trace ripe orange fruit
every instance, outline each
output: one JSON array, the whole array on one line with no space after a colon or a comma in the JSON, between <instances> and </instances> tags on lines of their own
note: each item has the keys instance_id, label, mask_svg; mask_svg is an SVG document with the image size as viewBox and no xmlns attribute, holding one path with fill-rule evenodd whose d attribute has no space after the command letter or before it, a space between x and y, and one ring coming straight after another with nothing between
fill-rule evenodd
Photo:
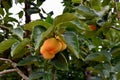
<instances>
[{"instance_id":1,"label":"ripe orange fruit","mask_svg":"<svg viewBox=\"0 0 120 80\"><path fill-rule=\"evenodd\" d=\"M96 29L98 28L94 25L89 25L91 30L94 31L98 30Z\"/></svg>"},{"instance_id":2,"label":"ripe orange fruit","mask_svg":"<svg viewBox=\"0 0 120 80\"><path fill-rule=\"evenodd\" d=\"M42 46L43 46L43 48L47 51L52 54L54 54L58 53L61 49L60 43L54 38L50 38L46 40L45 41ZM41 51L41 53L42 53L42 52Z\"/></svg>"},{"instance_id":3,"label":"ripe orange fruit","mask_svg":"<svg viewBox=\"0 0 120 80\"><path fill-rule=\"evenodd\" d=\"M50 38L44 41L44 42L40 49L40 53L42 54L45 59L51 59L55 57L56 56L54 55L60 51L64 51L62 50L66 49L67 45L59 38L61 37L56 37L58 38Z\"/></svg>"},{"instance_id":4,"label":"ripe orange fruit","mask_svg":"<svg viewBox=\"0 0 120 80\"><path fill-rule=\"evenodd\" d=\"M55 55L48 52L44 47L43 45L40 49L40 53L43 55L44 59L50 59L54 58Z\"/></svg>"},{"instance_id":5,"label":"ripe orange fruit","mask_svg":"<svg viewBox=\"0 0 120 80\"><path fill-rule=\"evenodd\" d=\"M55 54L59 52L61 50L62 46L62 44L55 38L50 38L46 40L45 40L43 44L40 49L40 53L42 54L45 59L50 59L54 58Z\"/></svg>"},{"instance_id":6,"label":"ripe orange fruit","mask_svg":"<svg viewBox=\"0 0 120 80\"><path fill-rule=\"evenodd\" d=\"M57 38L58 40L62 45L60 52L61 51L62 51L66 49L67 47L67 46L62 40L59 36L56 36L56 40Z\"/></svg>"}]
</instances>

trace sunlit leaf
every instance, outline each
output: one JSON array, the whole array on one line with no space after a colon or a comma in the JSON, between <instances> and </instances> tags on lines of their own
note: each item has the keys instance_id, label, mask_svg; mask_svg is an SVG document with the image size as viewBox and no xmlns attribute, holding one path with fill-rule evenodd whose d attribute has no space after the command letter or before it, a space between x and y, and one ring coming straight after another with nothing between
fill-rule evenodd
<instances>
[{"instance_id":1,"label":"sunlit leaf","mask_svg":"<svg viewBox=\"0 0 120 80\"><path fill-rule=\"evenodd\" d=\"M73 3L80 3L82 1L80 0L72 0Z\"/></svg>"},{"instance_id":2,"label":"sunlit leaf","mask_svg":"<svg viewBox=\"0 0 120 80\"><path fill-rule=\"evenodd\" d=\"M45 27L46 29L52 26L52 25L44 21L38 20L36 21L34 21L29 23L24 26L24 29L27 30L32 31L35 26L40 25Z\"/></svg>"},{"instance_id":3,"label":"sunlit leaf","mask_svg":"<svg viewBox=\"0 0 120 80\"><path fill-rule=\"evenodd\" d=\"M73 14L71 13L65 13L65 14L58 16L54 19L54 24L55 26L61 23L74 20L78 18Z\"/></svg>"},{"instance_id":4,"label":"sunlit leaf","mask_svg":"<svg viewBox=\"0 0 120 80\"><path fill-rule=\"evenodd\" d=\"M21 42L18 42L13 45L11 49L11 56L14 58L19 58L23 56L23 54L24 56L27 51L27 47L26 49L27 44L29 44L30 40L26 38Z\"/></svg>"},{"instance_id":5,"label":"sunlit leaf","mask_svg":"<svg viewBox=\"0 0 120 80\"><path fill-rule=\"evenodd\" d=\"M97 16L95 12L90 8L86 6L79 6L77 7L76 8L78 13L85 17L87 19L92 19L96 16Z\"/></svg>"},{"instance_id":6,"label":"sunlit leaf","mask_svg":"<svg viewBox=\"0 0 120 80\"><path fill-rule=\"evenodd\" d=\"M12 45L13 44L18 40L12 38L10 39L5 40L0 43L0 53L1 53L10 48Z\"/></svg>"},{"instance_id":7,"label":"sunlit leaf","mask_svg":"<svg viewBox=\"0 0 120 80\"><path fill-rule=\"evenodd\" d=\"M101 2L98 0L90 0L91 6L91 8L96 10L99 11L101 10Z\"/></svg>"},{"instance_id":8,"label":"sunlit leaf","mask_svg":"<svg viewBox=\"0 0 120 80\"><path fill-rule=\"evenodd\" d=\"M23 40L23 36L24 32L22 28L17 28L13 29L12 33L13 31L13 35L19 36L18 37L22 40Z\"/></svg>"},{"instance_id":9,"label":"sunlit leaf","mask_svg":"<svg viewBox=\"0 0 120 80\"><path fill-rule=\"evenodd\" d=\"M32 36L35 43L35 50L39 48L40 43L42 39L41 36L42 38L42 33L46 31L46 30L43 26L37 25L39 26L35 26L33 32Z\"/></svg>"}]
</instances>

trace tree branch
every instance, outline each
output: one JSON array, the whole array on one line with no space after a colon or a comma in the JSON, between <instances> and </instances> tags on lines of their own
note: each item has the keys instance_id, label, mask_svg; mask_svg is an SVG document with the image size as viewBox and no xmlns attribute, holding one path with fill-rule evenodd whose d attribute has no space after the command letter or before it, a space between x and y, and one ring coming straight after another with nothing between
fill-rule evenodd
<instances>
[{"instance_id":1,"label":"tree branch","mask_svg":"<svg viewBox=\"0 0 120 80\"><path fill-rule=\"evenodd\" d=\"M18 67L17 69L17 64L11 60L10 59L0 58L1 61L6 61L10 63L11 63L11 64L14 69L23 79L28 80L28 78ZM8 70L8 72L9 72L9 71ZM1 73L2 73L2 72L1 71Z\"/></svg>"},{"instance_id":2,"label":"tree branch","mask_svg":"<svg viewBox=\"0 0 120 80\"><path fill-rule=\"evenodd\" d=\"M2 30L6 30L8 31L11 30L3 25L0 25L0 27Z\"/></svg>"},{"instance_id":3,"label":"tree branch","mask_svg":"<svg viewBox=\"0 0 120 80\"><path fill-rule=\"evenodd\" d=\"M8 70L4 70L0 72L0 76L1 75L12 72L16 72L18 70L14 69L10 69Z\"/></svg>"}]
</instances>

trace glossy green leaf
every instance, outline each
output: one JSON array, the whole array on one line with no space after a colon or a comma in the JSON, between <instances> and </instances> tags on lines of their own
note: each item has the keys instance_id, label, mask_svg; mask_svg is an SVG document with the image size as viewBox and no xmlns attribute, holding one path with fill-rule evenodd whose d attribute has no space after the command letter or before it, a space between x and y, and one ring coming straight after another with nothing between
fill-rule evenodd
<instances>
[{"instance_id":1,"label":"glossy green leaf","mask_svg":"<svg viewBox=\"0 0 120 80\"><path fill-rule=\"evenodd\" d=\"M13 29L12 33L13 31L13 35L15 35L19 37L19 39L23 40L23 38L24 32L22 28L17 28Z\"/></svg>"},{"instance_id":2,"label":"glossy green leaf","mask_svg":"<svg viewBox=\"0 0 120 80\"><path fill-rule=\"evenodd\" d=\"M78 35L74 32L70 31L66 31L68 32L64 33L64 38L66 42L71 53L73 54L78 58L82 58L80 54L80 48L78 39Z\"/></svg>"},{"instance_id":3,"label":"glossy green leaf","mask_svg":"<svg viewBox=\"0 0 120 80\"><path fill-rule=\"evenodd\" d=\"M27 51L27 48L26 47L28 43L29 45L30 41L30 40L26 38L21 42L18 42L13 45L11 49L11 56L14 58L19 58L23 56L23 54L24 56Z\"/></svg>"},{"instance_id":4,"label":"glossy green leaf","mask_svg":"<svg viewBox=\"0 0 120 80\"><path fill-rule=\"evenodd\" d=\"M92 19L96 16L97 16L95 12L90 8L86 6L80 6L76 7L77 12L87 19Z\"/></svg>"},{"instance_id":5,"label":"glossy green leaf","mask_svg":"<svg viewBox=\"0 0 120 80\"><path fill-rule=\"evenodd\" d=\"M18 66L23 66L32 64L38 61L38 58L35 56L29 56L25 58L24 59L19 61L17 65Z\"/></svg>"},{"instance_id":6,"label":"glossy green leaf","mask_svg":"<svg viewBox=\"0 0 120 80\"><path fill-rule=\"evenodd\" d=\"M86 23L79 20L74 20L70 22L74 24L75 24L77 28L78 29L85 30L89 30L89 28L87 24Z\"/></svg>"},{"instance_id":7,"label":"glossy green leaf","mask_svg":"<svg viewBox=\"0 0 120 80\"><path fill-rule=\"evenodd\" d=\"M44 21L38 20L36 21L34 21L29 23L24 26L24 29L27 30L32 31L35 26L40 25L45 27L46 29L52 26L52 25Z\"/></svg>"},{"instance_id":8,"label":"glossy green leaf","mask_svg":"<svg viewBox=\"0 0 120 80\"><path fill-rule=\"evenodd\" d=\"M42 39L41 37L44 36L41 34L47 30L42 26L38 25L39 26L35 26L34 29L32 33L33 33L32 36L35 43L35 50L39 48L40 43Z\"/></svg>"},{"instance_id":9,"label":"glossy green leaf","mask_svg":"<svg viewBox=\"0 0 120 80\"><path fill-rule=\"evenodd\" d=\"M74 20L78 18L72 13L65 13L65 14L58 16L54 19L54 24L55 26L61 23Z\"/></svg>"},{"instance_id":10,"label":"glossy green leaf","mask_svg":"<svg viewBox=\"0 0 120 80\"><path fill-rule=\"evenodd\" d=\"M71 21L69 22L65 22L61 24L58 26L57 27L56 33L62 34L67 31L74 31L77 32L75 31L81 32L86 29L82 26L78 24Z\"/></svg>"},{"instance_id":11,"label":"glossy green leaf","mask_svg":"<svg viewBox=\"0 0 120 80\"><path fill-rule=\"evenodd\" d=\"M62 70L68 70L68 63L65 57L62 53L58 53L55 57L55 59L54 57L51 61L55 66L57 69Z\"/></svg>"},{"instance_id":12,"label":"glossy green leaf","mask_svg":"<svg viewBox=\"0 0 120 80\"><path fill-rule=\"evenodd\" d=\"M1 53L10 48L12 45L13 44L18 40L12 38L10 39L5 40L0 43L0 53Z\"/></svg>"},{"instance_id":13,"label":"glossy green leaf","mask_svg":"<svg viewBox=\"0 0 120 80\"><path fill-rule=\"evenodd\" d=\"M101 51L101 52L92 53L88 55L85 59L85 61L99 61L97 62L108 61L108 63L111 59L111 54L105 51Z\"/></svg>"}]
</instances>

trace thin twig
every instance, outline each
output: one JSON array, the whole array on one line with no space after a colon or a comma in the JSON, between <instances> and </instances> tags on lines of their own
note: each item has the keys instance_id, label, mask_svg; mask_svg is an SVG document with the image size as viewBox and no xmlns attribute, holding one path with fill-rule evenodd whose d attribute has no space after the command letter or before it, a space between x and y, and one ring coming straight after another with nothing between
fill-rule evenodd
<instances>
[{"instance_id":1,"label":"thin twig","mask_svg":"<svg viewBox=\"0 0 120 80\"><path fill-rule=\"evenodd\" d=\"M1 61L6 61L10 63L11 63L12 66L16 71L23 79L28 80L28 78L18 67L17 69L17 64L11 60L10 59L0 58Z\"/></svg>"},{"instance_id":2,"label":"thin twig","mask_svg":"<svg viewBox=\"0 0 120 80\"><path fill-rule=\"evenodd\" d=\"M11 30L3 25L0 25L0 27L2 30L6 30L8 31Z\"/></svg>"},{"instance_id":3,"label":"thin twig","mask_svg":"<svg viewBox=\"0 0 120 80\"><path fill-rule=\"evenodd\" d=\"M18 70L14 69L7 69L9 70L4 70L0 72L0 76L1 75L12 72L16 72Z\"/></svg>"}]
</instances>

